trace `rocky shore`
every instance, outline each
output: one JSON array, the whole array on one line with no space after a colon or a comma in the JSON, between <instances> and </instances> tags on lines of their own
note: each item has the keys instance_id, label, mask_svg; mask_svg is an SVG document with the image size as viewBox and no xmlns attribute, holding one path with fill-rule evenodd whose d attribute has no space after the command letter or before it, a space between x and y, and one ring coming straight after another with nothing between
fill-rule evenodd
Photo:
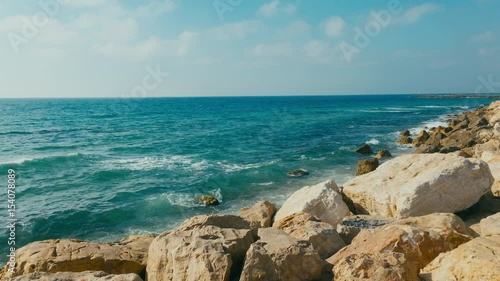
<instances>
[{"instance_id":1,"label":"rocky shore","mask_svg":"<svg viewBox=\"0 0 500 281\"><path fill-rule=\"evenodd\" d=\"M49 240L30 243L16 251L16 265L11 271L8 263L0 273L0 280L134 281L191 280L201 281L238 280L244 281L263 280L364 280L397 281L500 280L500 100L486 106L451 118L447 127L430 128L413 137L409 131L403 131L398 142L416 147L416 153L393 158L389 151L380 151L374 158L360 161L356 177L341 186L330 180L300 189L290 196L280 209L269 202L263 201L234 215L199 215L186 220L177 228L158 234L131 236L115 243L97 243L68 239ZM363 147L357 152L364 155L374 154L370 147Z\"/></svg>"}]
</instances>

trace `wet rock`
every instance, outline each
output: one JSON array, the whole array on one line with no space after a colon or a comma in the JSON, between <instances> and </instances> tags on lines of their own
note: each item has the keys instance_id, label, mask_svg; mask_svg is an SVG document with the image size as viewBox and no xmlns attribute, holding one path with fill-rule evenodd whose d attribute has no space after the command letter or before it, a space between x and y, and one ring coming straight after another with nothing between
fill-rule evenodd
<instances>
[{"instance_id":1,"label":"wet rock","mask_svg":"<svg viewBox=\"0 0 500 281\"><path fill-rule=\"evenodd\" d=\"M410 131L408 130L403 130L405 131L400 132L400 136L407 137L411 135Z\"/></svg>"},{"instance_id":2,"label":"wet rock","mask_svg":"<svg viewBox=\"0 0 500 281\"><path fill-rule=\"evenodd\" d=\"M404 136L397 140L398 143L403 144L410 144L414 141L413 140L411 137L407 136Z\"/></svg>"},{"instance_id":3,"label":"wet rock","mask_svg":"<svg viewBox=\"0 0 500 281\"><path fill-rule=\"evenodd\" d=\"M296 169L298 170L294 170L287 173L288 176L295 177L301 177L306 176L310 174L307 170L301 169Z\"/></svg>"},{"instance_id":4,"label":"wet rock","mask_svg":"<svg viewBox=\"0 0 500 281\"><path fill-rule=\"evenodd\" d=\"M382 150L378 151L378 152L375 157L379 159L383 158L392 157L392 154L387 150Z\"/></svg>"},{"instance_id":5,"label":"wet rock","mask_svg":"<svg viewBox=\"0 0 500 281\"><path fill-rule=\"evenodd\" d=\"M379 161L378 158L372 158L374 159L363 160L359 161L357 167L356 176L357 176L369 173L376 170L379 165Z\"/></svg>"},{"instance_id":6,"label":"wet rock","mask_svg":"<svg viewBox=\"0 0 500 281\"><path fill-rule=\"evenodd\" d=\"M215 206L220 204L219 200L214 196L210 195L200 195L195 198L196 203L203 204L206 206Z\"/></svg>"},{"instance_id":7,"label":"wet rock","mask_svg":"<svg viewBox=\"0 0 500 281\"><path fill-rule=\"evenodd\" d=\"M418 147L425 143L428 139L429 141L430 135L426 132L428 131L423 130L423 132L422 130L414 141L413 139L412 145L416 147Z\"/></svg>"},{"instance_id":8,"label":"wet rock","mask_svg":"<svg viewBox=\"0 0 500 281\"><path fill-rule=\"evenodd\" d=\"M366 144L356 150L356 153L364 155L371 154L373 154L373 152L371 148L368 144Z\"/></svg>"}]
</instances>

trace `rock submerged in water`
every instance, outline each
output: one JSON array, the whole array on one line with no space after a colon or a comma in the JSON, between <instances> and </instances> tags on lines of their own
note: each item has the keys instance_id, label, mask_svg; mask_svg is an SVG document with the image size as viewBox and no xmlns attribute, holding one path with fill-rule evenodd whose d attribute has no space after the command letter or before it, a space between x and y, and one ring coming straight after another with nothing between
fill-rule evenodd
<instances>
[{"instance_id":1,"label":"rock submerged in water","mask_svg":"<svg viewBox=\"0 0 500 281\"><path fill-rule=\"evenodd\" d=\"M215 206L219 204L220 204L219 200L215 197L211 195L200 195L195 198L196 203L203 204L206 206Z\"/></svg>"},{"instance_id":2,"label":"rock submerged in water","mask_svg":"<svg viewBox=\"0 0 500 281\"><path fill-rule=\"evenodd\" d=\"M369 173L376 170L377 169L379 165L379 161L378 158L371 158L373 159L363 160L359 161L357 167L356 176L357 176Z\"/></svg>"},{"instance_id":3,"label":"rock submerged in water","mask_svg":"<svg viewBox=\"0 0 500 281\"><path fill-rule=\"evenodd\" d=\"M397 140L398 143L403 144L410 144L414 141L413 140L411 137L407 136L402 136L401 138Z\"/></svg>"},{"instance_id":4,"label":"rock submerged in water","mask_svg":"<svg viewBox=\"0 0 500 281\"><path fill-rule=\"evenodd\" d=\"M288 176L295 177L301 177L306 176L310 174L307 170L303 169L296 169L298 170L294 170L287 173Z\"/></svg>"},{"instance_id":5,"label":"rock submerged in water","mask_svg":"<svg viewBox=\"0 0 500 281\"><path fill-rule=\"evenodd\" d=\"M373 152L371 148L368 144L366 144L356 150L356 153L364 155L371 154L373 154Z\"/></svg>"},{"instance_id":6,"label":"rock submerged in water","mask_svg":"<svg viewBox=\"0 0 500 281\"><path fill-rule=\"evenodd\" d=\"M400 135L403 137L409 137L411 134L409 130L405 130L401 132L400 131Z\"/></svg>"}]
</instances>

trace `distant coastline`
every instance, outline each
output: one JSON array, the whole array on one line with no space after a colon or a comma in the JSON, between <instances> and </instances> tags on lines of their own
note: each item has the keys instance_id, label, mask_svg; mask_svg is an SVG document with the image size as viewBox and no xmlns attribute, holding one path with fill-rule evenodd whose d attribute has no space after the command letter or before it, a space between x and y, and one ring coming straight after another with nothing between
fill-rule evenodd
<instances>
[{"instance_id":1,"label":"distant coastline","mask_svg":"<svg viewBox=\"0 0 500 281\"><path fill-rule=\"evenodd\" d=\"M466 98L474 98L489 99L493 99L500 98L500 94L421 94L417 95L418 98L435 99L447 99Z\"/></svg>"}]
</instances>

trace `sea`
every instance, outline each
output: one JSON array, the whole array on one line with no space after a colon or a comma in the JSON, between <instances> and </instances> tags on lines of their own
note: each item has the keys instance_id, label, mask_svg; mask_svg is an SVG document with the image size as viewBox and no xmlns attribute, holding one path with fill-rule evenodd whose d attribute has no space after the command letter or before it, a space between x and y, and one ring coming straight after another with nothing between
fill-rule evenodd
<instances>
[{"instance_id":1,"label":"sea","mask_svg":"<svg viewBox=\"0 0 500 281\"><path fill-rule=\"evenodd\" d=\"M489 104L493 100L476 98L432 99L403 94L394 95L261 97L221 97L122 99L0 99L0 180L3 190L0 194L0 218L4 227L0 232L0 261L6 261L9 250L8 239L11 234L7 226L9 219L16 219L15 237L16 249L36 240L72 238L103 242L115 241L132 234L159 233L173 228L189 217L200 214L234 213L261 200L268 200L280 206L291 193L302 187L330 179L341 185L355 176L357 161L368 158L354 152L360 145L369 144L373 150L388 149L394 156L411 153L414 147L395 143L400 131L408 129L415 134L424 129L446 124L451 115ZM9 168L16 172L15 201L9 202L7 191ZM198 203L195 197L206 194L215 196L220 202L219 206L208 207ZM295 169L306 169L310 174L304 177L289 177L287 172ZM8 203L15 203L15 212L9 214Z\"/></svg>"}]
</instances>

